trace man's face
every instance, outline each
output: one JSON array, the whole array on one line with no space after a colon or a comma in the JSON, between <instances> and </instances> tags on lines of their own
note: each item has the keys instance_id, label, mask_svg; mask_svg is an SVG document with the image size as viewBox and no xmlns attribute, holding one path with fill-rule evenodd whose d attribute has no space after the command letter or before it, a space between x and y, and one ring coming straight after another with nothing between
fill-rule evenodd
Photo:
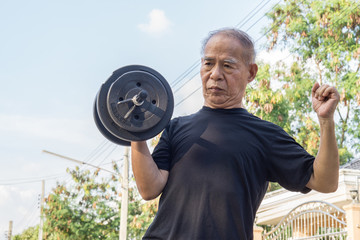
<instances>
[{"instance_id":1,"label":"man's face","mask_svg":"<svg viewBox=\"0 0 360 240\"><path fill-rule=\"evenodd\" d=\"M253 80L256 74L257 70L256 64L245 64L241 58L243 49L239 41L234 38L221 34L219 34L212 37L205 46L204 55L201 61L201 68L200 73L203 87L204 105L211 108L221 108L225 109L230 108L238 108L243 107L242 102L247 84Z\"/></svg>"}]
</instances>

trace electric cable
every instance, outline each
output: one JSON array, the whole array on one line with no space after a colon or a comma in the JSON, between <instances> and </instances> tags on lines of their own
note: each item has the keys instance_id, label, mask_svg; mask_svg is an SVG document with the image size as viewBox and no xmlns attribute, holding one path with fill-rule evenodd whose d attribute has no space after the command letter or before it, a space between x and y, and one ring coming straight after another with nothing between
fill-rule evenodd
<instances>
[{"instance_id":1,"label":"electric cable","mask_svg":"<svg viewBox=\"0 0 360 240\"><path fill-rule=\"evenodd\" d=\"M7 181L12 181L10 182L0 182L0 186L8 186L15 185L26 184L31 183L40 182L43 180L49 180L56 179L60 177L64 177L66 175L62 174L56 174L58 175L54 175L39 177L37 177L25 179L20 179L4 180Z\"/></svg>"},{"instance_id":2,"label":"electric cable","mask_svg":"<svg viewBox=\"0 0 360 240\"><path fill-rule=\"evenodd\" d=\"M254 8L244 19L234 26L236 26L236 27L240 26L241 27L245 24L251 19L262 9L272 0L268 0L261 8L256 11L256 9L266 0L264 0ZM186 70L186 75L182 74L183 78L181 80L179 76L177 79L176 84L173 85L173 87L177 84L184 80L186 76L190 74L189 69L195 70L195 65L196 67L200 65L200 61L198 59L198 61ZM174 94L178 92L187 84L194 79L195 76L199 74L199 71L198 71L194 74L184 83L181 86L174 90ZM178 102L174 107L178 106L189 98L202 88L200 86L188 95ZM249 30L257 24L266 14L265 14L261 17L253 24L249 27L247 31ZM270 9L267 13L273 10L281 1L281 0ZM253 13L250 18L246 19L251 13ZM241 26L239 25L243 22L244 22ZM257 11L254 13L252 12Z\"/></svg>"},{"instance_id":3,"label":"electric cable","mask_svg":"<svg viewBox=\"0 0 360 240\"><path fill-rule=\"evenodd\" d=\"M195 62L187 69L178 77L176 79L171 85L172 89L173 88L180 82L189 74L196 68L200 65L200 63L198 59L196 62Z\"/></svg>"},{"instance_id":4,"label":"electric cable","mask_svg":"<svg viewBox=\"0 0 360 240\"><path fill-rule=\"evenodd\" d=\"M26 215L25 215L18 221L14 221L15 225L14 223L14 229L20 228L20 227L29 217L36 213L34 212L38 210L37 204L38 206L38 204L37 200L35 200L32 205L32 206L28 208L33 210L32 211L28 211ZM26 224L25 226L27 226Z\"/></svg>"},{"instance_id":5,"label":"electric cable","mask_svg":"<svg viewBox=\"0 0 360 240\"><path fill-rule=\"evenodd\" d=\"M198 72L197 72L191 76L186 82L181 85L178 89L174 90L174 94L178 92L180 90L188 83L192 80L194 80L192 79L200 73Z\"/></svg>"},{"instance_id":6,"label":"electric cable","mask_svg":"<svg viewBox=\"0 0 360 240\"><path fill-rule=\"evenodd\" d=\"M180 105L182 103L194 94L202 88L202 86L201 86L196 89L191 93L180 101L174 106L176 106Z\"/></svg>"},{"instance_id":7,"label":"electric cable","mask_svg":"<svg viewBox=\"0 0 360 240\"><path fill-rule=\"evenodd\" d=\"M264 0L262 1L251 11L237 24L236 23L235 28L240 28L246 24L256 13L252 15L248 20L247 17L255 11L265 0ZM268 2L261 8L260 9L260 10L270 1L272 0L268 0ZM246 21L244 20L247 19ZM242 22L245 21L244 23Z\"/></svg>"},{"instance_id":8,"label":"electric cable","mask_svg":"<svg viewBox=\"0 0 360 240\"><path fill-rule=\"evenodd\" d=\"M259 11L265 7L271 0L268 0L262 7L256 11L256 10L265 0L263 0L251 11L237 24L235 26L236 28L240 28L256 15ZM198 60L195 62L178 77L176 79L171 85L172 89L173 88L182 81L194 70L199 66L201 62ZM178 92L186 83L176 90L174 91L177 92ZM247 19L247 18L251 13L251 17ZM190 78L187 82L191 81L192 78ZM252 14L255 11L257 12L253 14ZM274 5L273 9L275 7ZM198 74L198 73L199 72L195 73Z\"/></svg>"},{"instance_id":9,"label":"electric cable","mask_svg":"<svg viewBox=\"0 0 360 240\"><path fill-rule=\"evenodd\" d=\"M196 93L198 91L201 89L201 86L200 86L188 95L178 102L175 106L177 106L179 105ZM199 71L193 75L193 77L188 80L179 88L174 91L174 93L178 92L179 90L192 80L193 80L192 78L198 74L199 74ZM274 27L273 27L268 30L268 31L255 41L255 43L258 41L274 28ZM262 19L262 18L267 15L265 13L264 15L253 24L252 24L250 28L247 29L247 31ZM277 4L273 6L271 10L267 12L267 13L274 9L281 1L282 0L280 0ZM295 5L290 11L298 7L298 5ZM360 4L358 4L352 9L354 9L360 5ZM328 47L329 48L334 45L337 41ZM282 22L282 21L285 17L284 15L284 17L278 22ZM288 58L291 54L290 52L289 56L288 56L285 58L284 59ZM343 18L336 20L339 21ZM344 13L346 9L342 11ZM296 50L296 51L300 49L300 47ZM349 8L348 6L347 8ZM340 15L342 15L341 13ZM275 24L273 25L275 26Z\"/></svg>"},{"instance_id":10,"label":"electric cable","mask_svg":"<svg viewBox=\"0 0 360 240\"><path fill-rule=\"evenodd\" d=\"M105 138L90 154L89 153L87 157L86 155L84 162L91 162L91 159L95 157L98 151L100 151L101 147L102 149L107 143L108 145L108 141Z\"/></svg>"},{"instance_id":11,"label":"electric cable","mask_svg":"<svg viewBox=\"0 0 360 240\"><path fill-rule=\"evenodd\" d=\"M118 147L118 145L115 145L113 149L104 157L102 161L101 161L96 165L100 165L103 164L105 160L107 160L110 156Z\"/></svg>"}]
</instances>

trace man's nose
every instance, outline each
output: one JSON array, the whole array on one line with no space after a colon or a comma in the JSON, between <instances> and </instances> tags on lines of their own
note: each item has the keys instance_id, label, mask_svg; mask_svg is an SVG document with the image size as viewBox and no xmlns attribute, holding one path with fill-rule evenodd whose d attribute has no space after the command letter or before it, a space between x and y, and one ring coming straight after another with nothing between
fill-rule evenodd
<instances>
[{"instance_id":1,"label":"man's nose","mask_svg":"<svg viewBox=\"0 0 360 240\"><path fill-rule=\"evenodd\" d=\"M223 78L223 73L221 67L217 64L212 68L210 78L216 81L218 80L222 80Z\"/></svg>"}]
</instances>

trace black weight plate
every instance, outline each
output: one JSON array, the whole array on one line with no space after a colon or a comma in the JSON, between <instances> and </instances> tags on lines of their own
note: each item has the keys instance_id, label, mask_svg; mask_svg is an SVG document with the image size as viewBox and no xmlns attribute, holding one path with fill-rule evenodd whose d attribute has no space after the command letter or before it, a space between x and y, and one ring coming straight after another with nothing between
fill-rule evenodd
<instances>
[{"instance_id":1,"label":"black weight plate","mask_svg":"<svg viewBox=\"0 0 360 240\"><path fill-rule=\"evenodd\" d=\"M157 72L149 67L138 65L130 65L121 68L113 72L113 73L106 82L102 85L98 94L96 103L97 105L97 111L102 124L110 133L119 138L128 141L141 141L149 139L155 136L163 130L166 126L170 120L173 113L174 105L174 101L172 92L170 87L166 80ZM113 83L123 75L135 71L140 71L156 76L157 81L160 81L166 91L167 97L164 99L158 99L155 101L163 101L167 108L161 113L155 113L159 115L163 114L159 121L152 128L145 127L141 129L144 125L140 125L139 131L129 131L119 126L111 117L107 107L108 105L108 100L107 96L110 88ZM149 108L149 112L155 112L160 108L152 107L154 108ZM133 95L138 93L132 93L133 90L131 89L128 94ZM142 111L141 109L133 111Z\"/></svg>"},{"instance_id":2,"label":"black weight plate","mask_svg":"<svg viewBox=\"0 0 360 240\"><path fill-rule=\"evenodd\" d=\"M93 114L96 126L104 137L105 137L113 143L125 146L130 146L131 144L130 142L123 140L117 137L112 134L105 128L100 119L98 113L97 109L97 105L96 100L97 102L97 96L94 103L93 112Z\"/></svg>"},{"instance_id":3,"label":"black weight plate","mask_svg":"<svg viewBox=\"0 0 360 240\"><path fill-rule=\"evenodd\" d=\"M121 75L110 87L108 94L107 105L111 118L122 128L128 131L135 132L143 132L152 128L161 121L164 116L167 109L168 100L167 102L168 94L163 82L166 80L160 80L160 76L156 76L148 72L142 71L132 71ZM119 100L130 100L144 89L148 95L141 106L136 106L133 111L132 109L134 105L132 101L120 104L118 104ZM124 115L125 117L130 110L131 114L125 120Z\"/></svg>"}]
</instances>

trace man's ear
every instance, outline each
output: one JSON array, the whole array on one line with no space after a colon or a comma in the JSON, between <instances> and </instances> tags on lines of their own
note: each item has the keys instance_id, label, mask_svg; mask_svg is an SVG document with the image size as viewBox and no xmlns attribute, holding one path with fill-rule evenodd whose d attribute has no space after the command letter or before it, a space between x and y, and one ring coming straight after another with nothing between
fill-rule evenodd
<instances>
[{"instance_id":1,"label":"man's ear","mask_svg":"<svg viewBox=\"0 0 360 240\"><path fill-rule=\"evenodd\" d=\"M258 68L257 64L253 63L251 64L249 64L249 70L248 83L252 82L255 78L258 70Z\"/></svg>"}]
</instances>

